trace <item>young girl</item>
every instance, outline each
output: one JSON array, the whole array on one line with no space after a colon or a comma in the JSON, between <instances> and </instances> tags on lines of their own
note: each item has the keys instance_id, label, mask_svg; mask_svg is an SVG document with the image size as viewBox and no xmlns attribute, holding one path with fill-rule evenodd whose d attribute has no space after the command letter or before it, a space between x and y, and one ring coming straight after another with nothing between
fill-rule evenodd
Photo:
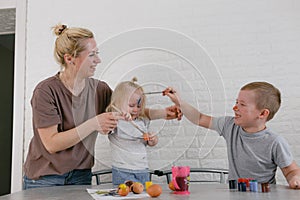
<instances>
[{"instance_id":1,"label":"young girl","mask_svg":"<svg viewBox=\"0 0 300 200\"><path fill-rule=\"evenodd\" d=\"M148 135L149 119L145 113L145 96L142 87L135 83L137 78L133 78L133 80L119 83L112 94L111 102L107 109L110 112L118 112L126 116L127 121L125 120L119 120L116 129L108 136L111 144L112 160L112 177L114 185L118 185L128 180L136 182L144 183L149 180L148 164L146 146L153 146L158 143L158 139L156 135L149 134L149 138L144 135Z\"/></svg>"}]
</instances>

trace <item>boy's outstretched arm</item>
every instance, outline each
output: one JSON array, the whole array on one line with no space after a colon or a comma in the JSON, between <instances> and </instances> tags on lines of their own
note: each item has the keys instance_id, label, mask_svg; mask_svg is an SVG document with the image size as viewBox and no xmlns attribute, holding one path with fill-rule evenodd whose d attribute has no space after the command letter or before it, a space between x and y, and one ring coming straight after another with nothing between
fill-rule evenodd
<instances>
[{"instance_id":1,"label":"boy's outstretched arm","mask_svg":"<svg viewBox=\"0 0 300 200\"><path fill-rule=\"evenodd\" d=\"M164 90L163 94L167 96L174 102L177 107L179 107L183 115L190 121L195 124L206 128L210 128L211 126L212 121L212 117L204 114L198 111L198 110L188 103L181 100L177 92L173 89L169 87L165 90Z\"/></svg>"},{"instance_id":2,"label":"boy's outstretched arm","mask_svg":"<svg viewBox=\"0 0 300 200\"><path fill-rule=\"evenodd\" d=\"M290 188L295 189L300 189L300 169L298 165L297 165L295 161L293 161L292 164L286 167L282 168L281 169L288 183Z\"/></svg>"},{"instance_id":3,"label":"boy's outstretched arm","mask_svg":"<svg viewBox=\"0 0 300 200\"><path fill-rule=\"evenodd\" d=\"M145 113L147 117L151 120L160 119L172 120L173 119L181 120L182 116L182 114L180 110L177 106L173 105L168 107L167 107L164 109L151 109L145 108Z\"/></svg>"}]
</instances>

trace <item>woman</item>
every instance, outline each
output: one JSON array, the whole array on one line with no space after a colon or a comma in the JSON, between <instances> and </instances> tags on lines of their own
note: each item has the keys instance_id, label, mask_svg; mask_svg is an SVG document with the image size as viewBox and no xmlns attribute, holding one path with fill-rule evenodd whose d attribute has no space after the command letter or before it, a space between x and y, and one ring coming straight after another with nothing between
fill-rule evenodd
<instances>
[{"instance_id":1,"label":"woman","mask_svg":"<svg viewBox=\"0 0 300 200\"><path fill-rule=\"evenodd\" d=\"M112 89L104 82L90 77L94 75L96 67L101 61L98 55L97 45L93 34L90 30L83 28L69 28L65 25L56 25L53 29L57 37L55 44L55 56L58 62L62 66L62 70L55 75L42 81L36 86L31 100L33 120L33 127L34 135L30 143L29 150L24 166L24 189L59 185L80 184L91 184L91 169L94 163L94 148L97 132L103 134L107 134L115 128L119 119L125 118L116 112L111 112L105 113L105 108L109 105ZM177 109L174 107L169 107L165 111L159 110L151 113L151 118L176 118ZM180 120L181 115L177 116Z\"/></svg>"}]
</instances>

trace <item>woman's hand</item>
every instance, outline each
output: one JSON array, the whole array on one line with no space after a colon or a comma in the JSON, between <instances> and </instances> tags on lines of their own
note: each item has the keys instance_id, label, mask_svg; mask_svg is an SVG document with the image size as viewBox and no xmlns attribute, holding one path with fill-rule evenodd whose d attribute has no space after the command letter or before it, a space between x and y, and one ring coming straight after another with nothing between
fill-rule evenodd
<instances>
[{"instance_id":1,"label":"woman's hand","mask_svg":"<svg viewBox=\"0 0 300 200\"><path fill-rule=\"evenodd\" d=\"M121 119L125 120L125 117L120 114L117 112L106 112L108 113L103 113L98 115L95 117L97 121L96 130L102 134L107 134L111 132L112 130L116 128L118 120Z\"/></svg>"}]
</instances>

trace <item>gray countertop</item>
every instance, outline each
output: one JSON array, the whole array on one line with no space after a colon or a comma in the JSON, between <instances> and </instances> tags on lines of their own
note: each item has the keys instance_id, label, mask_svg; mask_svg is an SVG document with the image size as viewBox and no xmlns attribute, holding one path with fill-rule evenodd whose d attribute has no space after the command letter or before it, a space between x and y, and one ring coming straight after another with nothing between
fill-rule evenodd
<instances>
[{"instance_id":1,"label":"gray countertop","mask_svg":"<svg viewBox=\"0 0 300 200\"><path fill-rule=\"evenodd\" d=\"M296 190L290 189L286 186L278 185L272 185L269 193L256 192L256 193L247 191L247 192L230 191L227 184L203 184L191 183L189 190L191 195L178 195L174 194L168 189L167 184L162 185L163 189L163 193L159 197L155 198L142 198L142 200L148 199L165 200L197 200L201 199L206 200L213 200L217 199L228 200L257 200L264 199L281 200L285 199L292 200L300 200L300 190ZM53 187L41 188L26 190L18 192L3 196L0 196L0 200L35 200L39 199L48 200L94 200L87 191L86 188L103 189L111 188L111 186L104 184L105 185L89 186L61 186Z\"/></svg>"}]
</instances>

